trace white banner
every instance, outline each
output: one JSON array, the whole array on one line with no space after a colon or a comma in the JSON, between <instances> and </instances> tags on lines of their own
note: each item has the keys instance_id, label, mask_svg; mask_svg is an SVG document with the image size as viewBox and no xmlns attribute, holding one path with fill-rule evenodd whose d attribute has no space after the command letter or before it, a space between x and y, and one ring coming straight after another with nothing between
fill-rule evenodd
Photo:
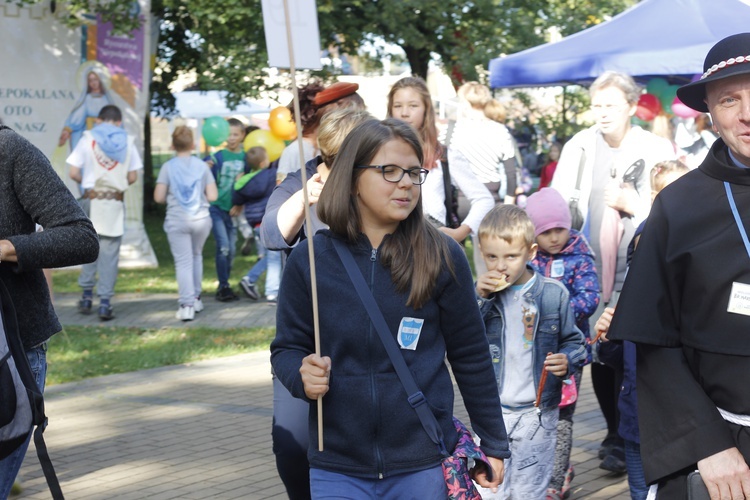
<instances>
[{"instance_id":1,"label":"white banner","mask_svg":"<svg viewBox=\"0 0 750 500\"><path fill-rule=\"evenodd\" d=\"M314 0L286 0L289 11L290 27L294 52L295 69L318 69L322 67L320 57L320 39L316 4ZM270 66L285 68L290 68L290 62L284 8L284 0L262 0L262 9L265 35Z\"/></svg>"},{"instance_id":2,"label":"white banner","mask_svg":"<svg viewBox=\"0 0 750 500\"><path fill-rule=\"evenodd\" d=\"M148 86L150 79L150 0L141 0L133 5L141 12L133 12L143 18L143 26L128 36L113 35L111 25L91 16L81 28L69 29L59 20L60 11L52 12L53 1L45 0L33 5L20 7L14 3L0 0L0 31L4 50L0 51L0 66L3 70L0 80L0 119L43 151L50 159L55 169L75 195L79 196L79 187L69 177L65 160L85 129L91 129L100 109L107 104L117 105L123 112L123 126L134 139L139 151L143 157L143 124L148 108ZM156 266L156 259L143 226L143 186L142 177L126 191L126 229L121 252L121 267Z\"/></svg>"}]
</instances>

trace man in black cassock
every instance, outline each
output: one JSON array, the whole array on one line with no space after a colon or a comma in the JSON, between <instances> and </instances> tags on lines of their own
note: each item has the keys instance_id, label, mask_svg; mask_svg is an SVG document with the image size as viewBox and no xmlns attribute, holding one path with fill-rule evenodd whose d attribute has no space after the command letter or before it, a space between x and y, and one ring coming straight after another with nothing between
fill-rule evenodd
<instances>
[{"instance_id":1,"label":"man in black cassock","mask_svg":"<svg viewBox=\"0 0 750 500\"><path fill-rule=\"evenodd\" d=\"M637 383L642 456L647 484L658 484L657 499L687 499L687 474L698 469L713 499L750 499L750 375L750 242L746 234L750 229L750 33L742 33L720 40L707 54L701 79L680 88L677 93L681 101L695 110L711 113L714 128L720 136L700 166L668 186L657 196L631 266L607 337L612 340L631 340L637 343Z\"/></svg>"}]
</instances>

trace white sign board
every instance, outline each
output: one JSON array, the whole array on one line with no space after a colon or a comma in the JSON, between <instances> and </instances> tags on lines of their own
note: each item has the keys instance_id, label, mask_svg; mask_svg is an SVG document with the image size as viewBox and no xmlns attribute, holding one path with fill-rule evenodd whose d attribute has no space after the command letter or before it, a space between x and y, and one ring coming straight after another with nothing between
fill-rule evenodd
<instances>
[{"instance_id":1,"label":"white sign board","mask_svg":"<svg viewBox=\"0 0 750 500\"><path fill-rule=\"evenodd\" d=\"M289 11L290 27L294 52L295 69L318 69L322 67L320 59L320 40L316 5L315 0L286 0ZM269 60L269 66L285 68L290 68L290 61L284 9L284 0L262 0L262 7L265 35Z\"/></svg>"}]
</instances>

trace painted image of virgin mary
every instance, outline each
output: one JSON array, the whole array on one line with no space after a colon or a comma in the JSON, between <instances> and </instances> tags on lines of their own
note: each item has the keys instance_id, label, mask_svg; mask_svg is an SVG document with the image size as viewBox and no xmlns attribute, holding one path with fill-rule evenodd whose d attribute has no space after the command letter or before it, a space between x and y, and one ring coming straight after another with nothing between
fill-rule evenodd
<instances>
[{"instance_id":1,"label":"painted image of virgin mary","mask_svg":"<svg viewBox=\"0 0 750 500\"><path fill-rule=\"evenodd\" d=\"M82 65L81 69L86 73L85 81L78 83L85 85L80 96L74 105L61 133L58 145L62 146L70 139L70 150L73 150L85 130L90 130L94 125L99 112L105 105L114 104L108 88L110 77L108 69L100 63L92 61L87 64Z\"/></svg>"}]
</instances>

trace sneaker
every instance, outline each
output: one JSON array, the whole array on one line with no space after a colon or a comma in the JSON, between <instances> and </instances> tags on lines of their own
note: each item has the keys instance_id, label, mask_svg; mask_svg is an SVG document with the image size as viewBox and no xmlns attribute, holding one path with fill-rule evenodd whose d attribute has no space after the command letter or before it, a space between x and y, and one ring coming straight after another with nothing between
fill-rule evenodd
<instances>
[{"instance_id":1,"label":"sneaker","mask_svg":"<svg viewBox=\"0 0 750 500\"><path fill-rule=\"evenodd\" d=\"M204 305L200 297L199 297L195 299L193 307L196 314L200 312L204 309Z\"/></svg>"},{"instance_id":2,"label":"sneaker","mask_svg":"<svg viewBox=\"0 0 750 500\"><path fill-rule=\"evenodd\" d=\"M183 321L192 321L195 316L195 310L194 306L181 306L178 310L176 314L176 318Z\"/></svg>"},{"instance_id":3,"label":"sneaker","mask_svg":"<svg viewBox=\"0 0 750 500\"><path fill-rule=\"evenodd\" d=\"M277 295L267 295L266 298L266 300L268 303L275 304L277 303Z\"/></svg>"},{"instance_id":4,"label":"sneaker","mask_svg":"<svg viewBox=\"0 0 750 500\"><path fill-rule=\"evenodd\" d=\"M92 297L83 297L78 303L78 309L79 313L87 315L91 313L92 309Z\"/></svg>"},{"instance_id":5,"label":"sneaker","mask_svg":"<svg viewBox=\"0 0 750 500\"><path fill-rule=\"evenodd\" d=\"M116 316L113 313L113 306L106 304L100 304L98 311L98 315L101 321L107 321L112 319Z\"/></svg>"},{"instance_id":6,"label":"sneaker","mask_svg":"<svg viewBox=\"0 0 750 500\"><path fill-rule=\"evenodd\" d=\"M254 300L258 300L260 296L257 291L254 284L253 284L246 275L240 280L240 286L245 293L250 299Z\"/></svg>"},{"instance_id":7,"label":"sneaker","mask_svg":"<svg viewBox=\"0 0 750 500\"><path fill-rule=\"evenodd\" d=\"M238 296L232 291L231 287L226 286L218 289L216 295L216 300L223 302L226 302L238 300Z\"/></svg>"}]
</instances>

